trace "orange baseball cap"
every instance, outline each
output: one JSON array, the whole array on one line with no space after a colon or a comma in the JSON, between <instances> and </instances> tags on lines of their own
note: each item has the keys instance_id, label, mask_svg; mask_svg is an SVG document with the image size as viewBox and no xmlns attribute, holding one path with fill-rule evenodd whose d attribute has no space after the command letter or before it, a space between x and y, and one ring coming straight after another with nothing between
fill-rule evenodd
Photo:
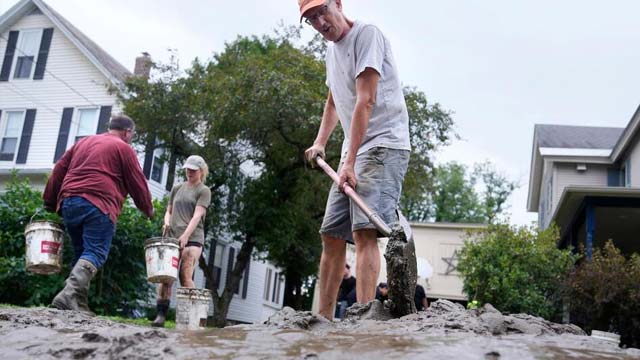
<instances>
[{"instance_id":1,"label":"orange baseball cap","mask_svg":"<svg viewBox=\"0 0 640 360\"><path fill-rule=\"evenodd\" d=\"M325 0L298 0L300 11L300 22L302 21L303 15L306 11L314 7L320 6L325 4Z\"/></svg>"}]
</instances>

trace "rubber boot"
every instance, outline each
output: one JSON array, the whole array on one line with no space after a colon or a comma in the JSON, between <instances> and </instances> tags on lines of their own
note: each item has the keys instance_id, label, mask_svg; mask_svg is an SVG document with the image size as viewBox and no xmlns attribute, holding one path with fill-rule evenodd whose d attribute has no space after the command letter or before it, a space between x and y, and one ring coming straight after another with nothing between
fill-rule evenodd
<instances>
[{"instance_id":1,"label":"rubber boot","mask_svg":"<svg viewBox=\"0 0 640 360\"><path fill-rule=\"evenodd\" d=\"M154 327L164 327L166 317L168 313L170 302L170 300L158 300L157 303L157 315L155 319L152 323L151 325Z\"/></svg>"},{"instance_id":2,"label":"rubber boot","mask_svg":"<svg viewBox=\"0 0 640 360\"><path fill-rule=\"evenodd\" d=\"M80 311L93 316L94 314L90 310L88 306L88 293L90 282L95 275L97 271L96 267L88 261L81 259L75 265L65 283L65 287L55 297L52 302L53 307L63 310L69 310Z\"/></svg>"}]
</instances>

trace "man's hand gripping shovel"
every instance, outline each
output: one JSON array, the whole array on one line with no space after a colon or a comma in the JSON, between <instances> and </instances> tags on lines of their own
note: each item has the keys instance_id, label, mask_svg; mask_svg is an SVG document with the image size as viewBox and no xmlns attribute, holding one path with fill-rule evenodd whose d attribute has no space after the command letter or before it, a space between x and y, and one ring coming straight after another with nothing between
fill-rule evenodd
<instances>
[{"instance_id":1,"label":"man's hand gripping shovel","mask_svg":"<svg viewBox=\"0 0 640 360\"><path fill-rule=\"evenodd\" d=\"M397 209L399 222L392 227L388 226L376 213L372 211L349 184L344 184L342 190L366 215L382 236L389 238L384 256L386 261L387 269L387 281L389 288L389 307L393 317L401 317L416 312L414 299L417 276L417 268L414 242L411 229L407 220ZM339 176L324 160L321 156L316 156L314 161L335 183L339 185Z\"/></svg>"}]
</instances>

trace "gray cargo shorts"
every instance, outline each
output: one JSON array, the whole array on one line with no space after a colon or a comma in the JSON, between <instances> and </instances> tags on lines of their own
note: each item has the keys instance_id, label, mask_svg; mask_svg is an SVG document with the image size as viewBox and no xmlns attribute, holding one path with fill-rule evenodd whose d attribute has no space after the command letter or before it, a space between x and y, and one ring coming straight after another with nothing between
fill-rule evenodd
<instances>
[{"instance_id":1,"label":"gray cargo shorts","mask_svg":"<svg viewBox=\"0 0 640 360\"><path fill-rule=\"evenodd\" d=\"M410 153L408 150L401 150L382 147L374 147L356 157L355 172L357 180L356 191L366 204L390 226L398 222L396 211L402 190L402 185L408 165ZM331 187L321 228L319 233L346 240L348 243L353 243L352 231L364 229L376 229L364 213L343 193L339 191L338 186L334 183ZM341 162L338 173L343 164Z\"/></svg>"}]
</instances>

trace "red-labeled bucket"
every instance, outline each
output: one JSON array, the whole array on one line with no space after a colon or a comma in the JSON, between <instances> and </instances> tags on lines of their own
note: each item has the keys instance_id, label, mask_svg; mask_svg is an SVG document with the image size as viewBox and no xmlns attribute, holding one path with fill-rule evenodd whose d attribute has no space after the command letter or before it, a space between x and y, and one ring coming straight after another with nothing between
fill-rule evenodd
<instances>
[{"instance_id":1,"label":"red-labeled bucket","mask_svg":"<svg viewBox=\"0 0 640 360\"><path fill-rule=\"evenodd\" d=\"M62 265L62 255L64 232L61 226L53 222L47 221L33 221L28 224L25 229L26 253L26 270L33 273L40 274L51 274L60 272Z\"/></svg>"},{"instance_id":2,"label":"red-labeled bucket","mask_svg":"<svg viewBox=\"0 0 640 360\"><path fill-rule=\"evenodd\" d=\"M179 259L179 243L178 239L167 237L154 237L146 240L144 245L146 262L147 276L149 282L158 283L170 283L177 280Z\"/></svg>"}]
</instances>

